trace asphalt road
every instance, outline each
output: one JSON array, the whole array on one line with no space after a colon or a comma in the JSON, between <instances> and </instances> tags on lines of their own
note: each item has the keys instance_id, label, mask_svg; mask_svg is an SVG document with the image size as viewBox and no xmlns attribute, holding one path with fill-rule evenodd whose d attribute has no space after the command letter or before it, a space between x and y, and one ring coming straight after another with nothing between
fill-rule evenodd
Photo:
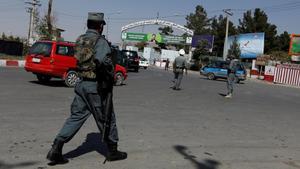
<instances>
[{"instance_id":1,"label":"asphalt road","mask_svg":"<svg viewBox=\"0 0 300 169\"><path fill-rule=\"evenodd\" d=\"M272 85L247 81L236 86L233 99L226 99L221 95L226 93L226 84L223 80L215 81L209 81L197 74L190 74L183 79L181 91L174 91L170 89L172 77L172 73L163 70L151 68L147 70L142 70L138 73L130 72L126 85L114 88L114 100L120 139L119 145L121 150L127 151L129 155L127 160L102 164L104 160L105 146L100 143L100 137L93 118L89 119L74 138L65 145L63 152L70 161L67 165L48 166L45 157L55 136L70 113L70 105L74 95L72 88L68 88L63 85L62 81L56 80L46 85L37 83L35 76L19 68L0 68L0 169L17 169L21 168L32 169L92 169L96 168L111 169L265 169L300 169L300 103L300 89Z\"/></svg>"}]
</instances>

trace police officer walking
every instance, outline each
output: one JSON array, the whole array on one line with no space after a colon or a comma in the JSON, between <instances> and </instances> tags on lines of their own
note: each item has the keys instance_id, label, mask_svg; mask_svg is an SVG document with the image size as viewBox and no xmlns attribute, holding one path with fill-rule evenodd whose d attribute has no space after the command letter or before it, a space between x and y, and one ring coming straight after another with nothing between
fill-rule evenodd
<instances>
[{"instance_id":1,"label":"police officer walking","mask_svg":"<svg viewBox=\"0 0 300 169\"><path fill-rule=\"evenodd\" d=\"M180 90L180 87L181 81L183 77L184 68L186 71L186 75L187 73L187 69L186 65L187 67L186 59L184 57L185 53L184 49L180 49L179 52L179 56L175 58L174 62L173 63L174 82L174 86L171 88L174 90Z\"/></svg>"},{"instance_id":2,"label":"police officer walking","mask_svg":"<svg viewBox=\"0 0 300 169\"><path fill-rule=\"evenodd\" d=\"M225 98L232 98L233 94L233 86L235 82L236 64L237 64L236 61L233 56L230 56L229 58L230 62L227 70L227 96L226 94Z\"/></svg>"},{"instance_id":3,"label":"police officer walking","mask_svg":"<svg viewBox=\"0 0 300 169\"><path fill-rule=\"evenodd\" d=\"M47 159L55 164L59 164L69 162L62 156L62 149L64 144L71 140L91 114L94 116L97 126L101 133L105 133L103 140L108 145L108 152L106 156L106 161L113 161L127 159L127 153L118 151L117 144L119 140L118 135L114 111L112 103L111 103L109 115L104 113L106 98L103 91L99 90L99 83L96 79L98 72L105 69L111 71L104 75L113 76L114 66L111 57L108 55L112 52L106 39L101 35L105 24L103 13L89 13L88 15L87 26L88 30L76 40L75 52L75 56L77 60L78 73L82 80L75 85L75 96L72 104L71 105L71 114L56 137L50 150L47 155ZM106 116L109 116L108 120L108 124L104 125Z\"/></svg>"}]
</instances>

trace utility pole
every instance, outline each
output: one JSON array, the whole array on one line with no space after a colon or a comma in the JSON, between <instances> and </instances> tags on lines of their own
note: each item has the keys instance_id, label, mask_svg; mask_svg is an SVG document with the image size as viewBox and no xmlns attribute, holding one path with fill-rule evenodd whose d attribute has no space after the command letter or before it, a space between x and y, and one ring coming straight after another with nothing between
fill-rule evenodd
<instances>
[{"instance_id":1,"label":"utility pole","mask_svg":"<svg viewBox=\"0 0 300 169\"><path fill-rule=\"evenodd\" d=\"M224 9L223 11L226 15L226 31L224 44L223 55L223 60L226 60L228 52L228 50L226 50L227 45L228 41L228 37L229 21L229 16L232 16L233 14L231 11L231 9Z\"/></svg>"},{"instance_id":2,"label":"utility pole","mask_svg":"<svg viewBox=\"0 0 300 169\"><path fill-rule=\"evenodd\" d=\"M110 20L110 16L116 14L121 14L121 11L119 11L112 13L108 13L107 16L106 26L107 30L106 28L106 35L105 37L108 41L109 30L109 26L110 22L109 24Z\"/></svg>"},{"instance_id":3,"label":"utility pole","mask_svg":"<svg viewBox=\"0 0 300 169\"><path fill-rule=\"evenodd\" d=\"M47 23L49 36L51 39L49 40L53 40L52 39L53 35L52 37L53 31L52 20L51 16L52 6L52 0L49 0L48 7L48 8Z\"/></svg>"},{"instance_id":4,"label":"utility pole","mask_svg":"<svg viewBox=\"0 0 300 169\"><path fill-rule=\"evenodd\" d=\"M36 17L37 6L41 6L40 1L38 0L32 0L32 2L25 2L25 3L30 5L32 7L26 8L30 10L26 11L30 13L30 17L29 28L28 42L29 44L31 39L32 41L33 35L34 30L33 32L33 30L35 26L34 23L35 25L34 21L34 17Z\"/></svg>"},{"instance_id":5,"label":"utility pole","mask_svg":"<svg viewBox=\"0 0 300 169\"><path fill-rule=\"evenodd\" d=\"M32 7L28 7L27 10L27 11L30 15L29 24L29 28L27 40L27 46L29 46L29 40L31 36L31 28L32 24L31 26L32 22L32 12L33 8Z\"/></svg>"}]
</instances>

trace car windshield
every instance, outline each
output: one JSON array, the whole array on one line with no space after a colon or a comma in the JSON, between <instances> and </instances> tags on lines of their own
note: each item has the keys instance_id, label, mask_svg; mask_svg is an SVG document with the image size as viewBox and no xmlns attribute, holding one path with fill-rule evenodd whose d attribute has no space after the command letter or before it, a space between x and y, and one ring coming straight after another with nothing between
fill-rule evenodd
<instances>
[{"instance_id":1,"label":"car windshield","mask_svg":"<svg viewBox=\"0 0 300 169\"><path fill-rule=\"evenodd\" d=\"M50 56L52 47L52 43L38 42L39 43L35 43L31 48L29 52L29 54L38 54L46 56Z\"/></svg>"},{"instance_id":2,"label":"car windshield","mask_svg":"<svg viewBox=\"0 0 300 169\"><path fill-rule=\"evenodd\" d=\"M143 61L147 61L147 59L143 57L141 57L140 60Z\"/></svg>"},{"instance_id":3,"label":"car windshield","mask_svg":"<svg viewBox=\"0 0 300 169\"><path fill-rule=\"evenodd\" d=\"M138 57L137 52L133 51L123 51L124 54L131 59L137 58Z\"/></svg>"}]
</instances>

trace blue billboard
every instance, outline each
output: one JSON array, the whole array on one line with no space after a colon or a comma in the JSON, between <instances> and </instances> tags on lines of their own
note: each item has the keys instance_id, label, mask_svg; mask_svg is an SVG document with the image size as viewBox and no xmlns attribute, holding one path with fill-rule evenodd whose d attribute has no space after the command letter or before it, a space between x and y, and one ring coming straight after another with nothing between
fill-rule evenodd
<instances>
[{"instance_id":1,"label":"blue billboard","mask_svg":"<svg viewBox=\"0 0 300 169\"><path fill-rule=\"evenodd\" d=\"M191 46L193 47L197 47L202 41L206 41L205 42L207 46L205 47L210 50L211 51L212 51L214 40L214 36L212 35L195 35L192 37L192 41Z\"/></svg>"},{"instance_id":2,"label":"blue billboard","mask_svg":"<svg viewBox=\"0 0 300 169\"><path fill-rule=\"evenodd\" d=\"M232 44L235 38L237 39L237 42L240 46L241 54L240 58L257 58L257 56L264 54L264 45L265 33L249 33L245 34L242 34L228 37L228 42L226 48L228 50Z\"/></svg>"}]
</instances>

